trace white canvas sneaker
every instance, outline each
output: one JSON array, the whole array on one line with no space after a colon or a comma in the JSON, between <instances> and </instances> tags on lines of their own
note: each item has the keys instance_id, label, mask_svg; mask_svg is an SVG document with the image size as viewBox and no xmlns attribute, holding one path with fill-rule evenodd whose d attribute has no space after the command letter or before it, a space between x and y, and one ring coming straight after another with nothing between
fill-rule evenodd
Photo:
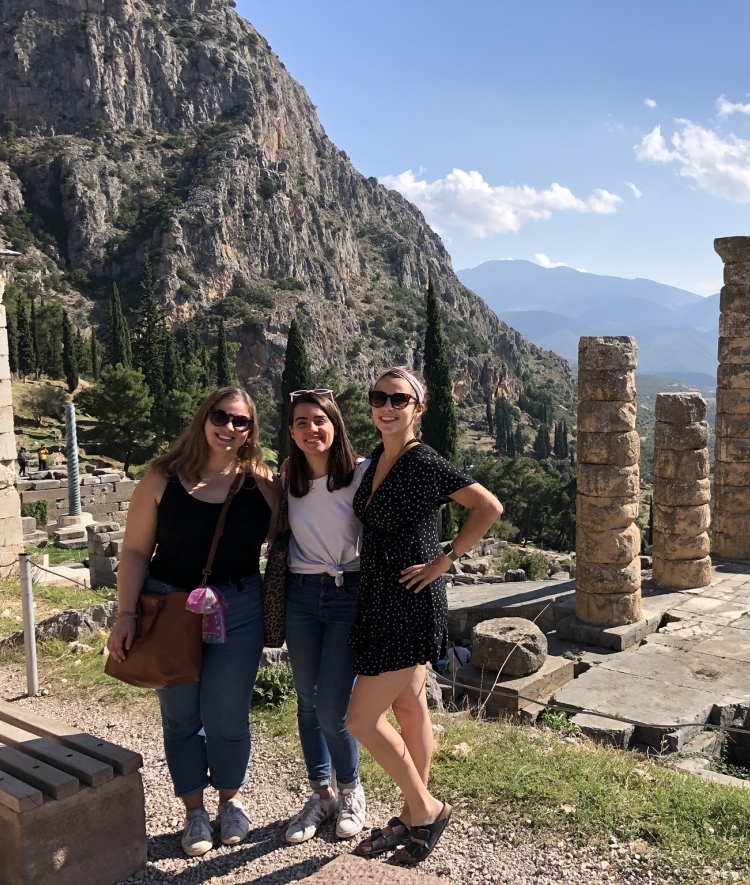
<instances>
[{"instance_id":1,"label":"white canvas sneaker","mask_svg":"<svg viewBox=\"0 0 750 885\"><path fill-rule=\"evenodd\" d=\"M196 857L204 855L213 847L213 832L208 813L200 808L187 812L181 844L183 850L189 857Z\"/></svg>"},{"instance_id":2,"label":"white canvas sneaker","mask_svg":"<svg viewBox=\"0 0 750 885\"><path fill-rule=\"evenodd\" d=\"M324 799L315 791L309 798L301 810L290 822L285 834L285 841L290 844L299 844L308 840L314 836L321 825L328 819L333 817L337 810L338 805L335 795L328 799Z\"/></svg>"},{"instance_id":3,"label":"white canvas sneaker","mask_svg":"<svg viewBox=\"0 0 750 885\"><path fill-rule=\"evenodd\" d=\"M366 816L366 799L362 785L358 784L353 788L344 790L340 793L338 816L336 827L336 835L342 839L352 838L362 830L365 824Z\"/></svg>"},{"instance_id":4,"label":"white canvas sneaker","mask_svg":"<svg viewBox=\"0 0 750 885\"><path fill-rule=\"evenodd\" d=\"M226 845L235 845L242 841L248 834L250 822L239 799L233 798L224 803L220 803L218 807L221 831L221 842Z\"/></svg>"}]
</instances>

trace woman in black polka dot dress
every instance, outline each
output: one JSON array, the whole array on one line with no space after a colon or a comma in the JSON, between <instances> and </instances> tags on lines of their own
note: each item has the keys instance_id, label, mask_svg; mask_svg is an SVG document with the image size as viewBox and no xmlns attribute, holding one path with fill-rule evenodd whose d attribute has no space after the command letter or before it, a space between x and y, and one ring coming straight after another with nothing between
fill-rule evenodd
<instances>
[{"instance_id":1,"label":"woman in black polka dot dress","mask_svg":"<svg viewBox=\"0 0 750 885\"><path fill-rule=\"evenodd\" d=\"M405 797L402 813L382 829L376 829L356 848L360 855L373 856L403 845L394 856L403 863L418 863L430 854L450 818L451 807L432 796L427 787L432 748L432 731L425 694L426 664L445 657L447 638L447 607L444 575L451 563L476 543L503 511L496 497L415 438L415 423L425 410L425 396L422 382L408 370L396 367L381 374L369 396L375 424L384 442L376 451L354 499L354 511L364 525L357 617L348 642L357 650L355 669L358 676L347 714L347 728L395 781ZM437 532L438 511L450 498L471 510L454 543L442 551ZM387 720L388 708L392 708L402 733L397 732Z\"/></svg>"}]
</instances>

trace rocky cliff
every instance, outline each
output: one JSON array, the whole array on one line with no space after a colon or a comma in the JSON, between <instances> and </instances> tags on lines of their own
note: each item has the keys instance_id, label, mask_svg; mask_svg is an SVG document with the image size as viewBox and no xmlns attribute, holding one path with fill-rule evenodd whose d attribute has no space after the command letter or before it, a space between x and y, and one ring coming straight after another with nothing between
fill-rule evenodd
<instances>
[{"instance_id":1,"label":"rocky cliff","mask_svg":"<svg viewBox=\"0 0 750 885\"><path fill-rule=\"evenodd\" d=\"M515 401L523 374L555 391L557 400L569 400L572 390L568 363L537 348L498 319L481 300L459 283L440 239L413 205L355 170L346 155L328 140L306 91L292 79L264 39L223 0L0 0L0 238L27 253L18 270L27 286L65 300L82 323L91 312L96 319L115 279L127 298L134 295L144 259L151 256L164 307L175 324L192 317L226 316L239 349L240 380L278 379L289 320L295 314L303 325L315 365L334 365L348 377L364 381L385 363L419 363L423 290L431 276L444 303L458 397L477 390L502 390Z\"/></svg>"}]
</instances>

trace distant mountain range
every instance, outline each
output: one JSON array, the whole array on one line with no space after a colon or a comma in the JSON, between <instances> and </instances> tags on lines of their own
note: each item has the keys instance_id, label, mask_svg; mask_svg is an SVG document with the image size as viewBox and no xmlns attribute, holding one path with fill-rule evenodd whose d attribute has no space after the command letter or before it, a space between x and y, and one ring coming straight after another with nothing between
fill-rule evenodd
<instances>
[{"instance_id":1,"label":"distant mountain range","mask_svg":"<svg viewBox=\"0 0 750 885\"><path fill-rule=\"evenodd\" d=\"M719 294L705 298L691 292L645 279L629 279L585 273L568 267L544 268L525 260L487 261L475 268L459 270L457 274L462 283L482 297L498 316L540 347L553 351L576 364L579 337L586 335L634 335L639 343L639 372L671 377L703 388L715 386L717 359Z\"/></svg>"}]
</instances>

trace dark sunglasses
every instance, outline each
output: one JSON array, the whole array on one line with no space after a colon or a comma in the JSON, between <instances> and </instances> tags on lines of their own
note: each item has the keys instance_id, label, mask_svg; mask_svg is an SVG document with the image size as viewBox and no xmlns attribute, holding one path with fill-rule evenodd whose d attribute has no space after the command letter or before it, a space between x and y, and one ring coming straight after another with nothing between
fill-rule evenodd
<instances>
[{"instance_id":1,"label":"dark sunglasses","mask_svg":"<svg viewBox=\"0 0 750 885\"><path fill-rule=\"evenodd\" d=\"M302 389L294 391L290 393L290 400L293 401L297 398L310 394L314 394L323 397L327 396L333 399L333 389L320 389Z\"/></svg>"},{"instance_id":2,"label":"dark sunglasses","mask_svg":"<svg viewBox=\"0 0 750 885\"><path fill-rule=\"evenodd\" d=\"M251 418L243 415L234 415L221 409L211 409L208 416L213 426L221 427L231 423L234 429L239 432L244 432L250 429L253 423Z\"/></svg>"},{"instance_id":3,"label":"dark sunglasses","mask_svg":"<svg viewBox=\"0 0 750 885\"><path fill-rule=\"evenodd\" d=\"M416 402L416 398L410 394L401 392L397 392L392 394L387 394L386 392L377 390L370 390L368 393L368 399L371 406L377 408L383 408L389 400L394 409L401 410L405 408L412 400Z\"/></svg>"}]
</instances>

